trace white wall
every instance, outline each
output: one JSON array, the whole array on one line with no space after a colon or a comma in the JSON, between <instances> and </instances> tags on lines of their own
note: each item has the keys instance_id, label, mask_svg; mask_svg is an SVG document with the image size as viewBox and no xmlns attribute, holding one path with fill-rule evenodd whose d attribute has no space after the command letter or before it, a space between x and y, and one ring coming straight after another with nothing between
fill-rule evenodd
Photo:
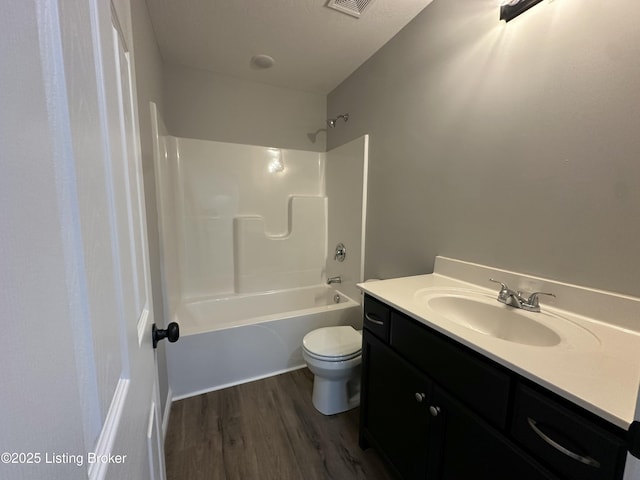
<instances>
[{"instance_id":1,"label":"white wall","mask_svg":"<svg viewBox=\"0 0 640 480\"><path fill-rule=\"evenodd\" d=\"M177 65L164 64L164 108L163 113L168 130L172 135L189 138L324 152L326 145L326 95L280 88Z\"/></svg>"},{"instance_id":2,"label":"white wall","mask_svg":"<svg viewBox=\"0 0 640 480\"><path fill-rule=\"evenodd\" d=\"M640 87L640 28L640 2L631 2L618 9L605 0L568 0L542 2L509 23L500 22L496 0L435 0L412 22L329 95L328 112L350 112L350 120L329 131L329 149L365 133L370 133L369 188L366 277L392 277L432 271L434 256L438 254L583 285L639 296L640 244Z\"/></svg>"}]
</instances>

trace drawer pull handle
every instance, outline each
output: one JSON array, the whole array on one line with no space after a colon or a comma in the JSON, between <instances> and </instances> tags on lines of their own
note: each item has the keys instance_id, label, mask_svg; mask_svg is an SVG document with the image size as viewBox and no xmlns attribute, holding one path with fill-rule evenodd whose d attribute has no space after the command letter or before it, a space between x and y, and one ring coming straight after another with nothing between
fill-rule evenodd
<instances>
[{"instance_id":1,"label":"drawer pull handle","mask_svg":"<svg viewBox=\"0 0 640 480\"><path fill-rule=\"evenodd\" d=\"M365 313L365 318L372 323L373 323L380 326L384 325L384 322L375 318L375 317L373 314Z\"/></svg>"},{"instance_id":2,"label":"drawer pull handle","mask_svg":"<svg viewBox=\"0 0 640 480\"><path fill-rule=\"evenodd\" d=\"M596 468L600 468L600 463L596 460L590 457L586 457L575 453L563 446L558 443L549 437L544 433L537 427L537 423L533 418L528 417L527 419L530 427L539 437L551 446L562 453L575 460L582 463Z\"/></svg>"}]
</instances>

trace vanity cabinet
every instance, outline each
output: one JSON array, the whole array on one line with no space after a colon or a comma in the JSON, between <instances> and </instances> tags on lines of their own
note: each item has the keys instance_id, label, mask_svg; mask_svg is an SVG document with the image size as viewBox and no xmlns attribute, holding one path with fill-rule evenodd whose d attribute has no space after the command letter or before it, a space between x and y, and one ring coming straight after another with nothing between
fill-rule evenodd
<instances>
[{"instance_id":1,"label":"vanity cabinet","mask_svg":"<svg viewBox=\"0 0 640 480\"><path fill-rule=\"evenodd\" d=\"M364 306L360 442L361 448L374 447L402 479L453 480L478 479L559 480L618 480L622 478L626 451L622 430L563 400L459 343L367 295Z\"/></svg>"}]
</instances>

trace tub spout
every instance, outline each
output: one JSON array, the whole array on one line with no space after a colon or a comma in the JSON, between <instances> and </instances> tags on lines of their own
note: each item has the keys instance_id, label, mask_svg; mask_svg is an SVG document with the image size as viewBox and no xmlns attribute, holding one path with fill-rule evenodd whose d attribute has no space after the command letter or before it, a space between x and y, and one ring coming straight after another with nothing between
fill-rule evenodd
<instances>
[{"instance_id":1,"label":"tub spout","mask_svg":"<svg viewBox=\"0 0 640 480\"><path fill-rule=\"evenodd\" d=\"M337 283L342 283L341 276L336 276L334 277L329 277L327 280L327 284L332 285L330 284Z\"/></svg>"}]
</instances>

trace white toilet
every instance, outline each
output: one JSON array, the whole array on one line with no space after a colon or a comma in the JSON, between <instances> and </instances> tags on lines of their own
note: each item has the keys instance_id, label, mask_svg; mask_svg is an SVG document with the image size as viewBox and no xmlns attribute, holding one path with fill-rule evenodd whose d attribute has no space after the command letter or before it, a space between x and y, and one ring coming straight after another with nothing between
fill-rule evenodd
<instances>
[{"instance_id":1,"label":"white toilet","mask_svg":"<svg viewBox=\"0 0 640 480\"><path fill-rule=\"evenodd\" d=\"M346 411L359 405L361 356L362 338L361 333L350 326L336 326L316 329L306 335L303 339L303 357L314 376L312 403L317 410L326 415L331 415Z\"/></svg>"}]
</instances>

